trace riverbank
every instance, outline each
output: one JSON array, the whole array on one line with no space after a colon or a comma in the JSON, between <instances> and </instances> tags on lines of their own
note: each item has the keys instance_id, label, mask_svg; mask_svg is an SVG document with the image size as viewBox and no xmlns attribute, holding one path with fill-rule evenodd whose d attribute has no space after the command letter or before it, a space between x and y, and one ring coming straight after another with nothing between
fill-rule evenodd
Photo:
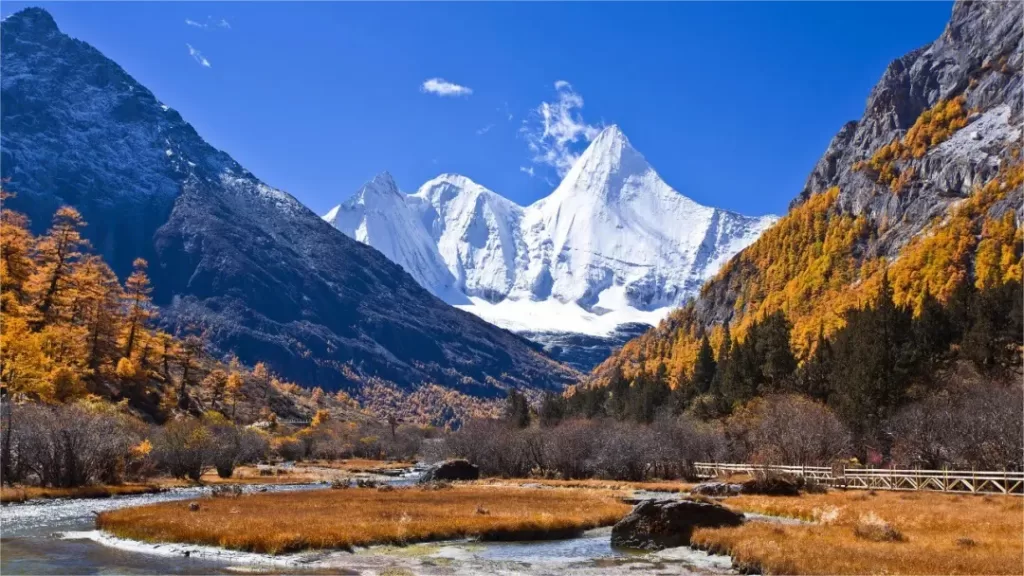
<instances>
[{"instance_id":1,"label":"riverbank","mask_svg":"<svg viewBox=\"0 0 1024 576\"><path fill-rule=\"evenodd\" d=\"M352 489L280 494L256 494L233 498L218 498L166 503L106 512L98 516L96 526L118 537L149 542L172 542L214 546L243 551L276 554L305 550L339 548L469 538L488 540L533 540L571 537L588 529L612 525L632 509L609 491L571 489L537 490L475 486L458 486L449 488L415 487L400 489Z\"/></svg>"},{"instance_id":2,"label":"riverbank","mask_svg":"<svg viewBox=\"0 0 1024 576\"><path fill-rule=\"evenodd\" d=\"M24 486L4 487L0 488L0 504L19 503L35 499L72 498L106 498L114 496L149 494L160 492L167 488L166 484L147 483L143 484L105 485L86 486L70 488L53 488L30 486Z\"/></svg>"},{"instance_id":3,"label":"riverbank","mask_svg":"<svg viewBox=\"0 0 1024 576\"><path fill-rule=\"evenodd\" d=\"M891 492L833 491L826 494L806 494L796 497L741 496L724 500L728 506L744 511L806 520L807 524L786 525L751 522L739 527L695 530L692 539L693 545L712 552L731 556L740 570L764 573L814 574L1019 574L1024 561L1024 499L1016 496L957 495L929 492Z\"/></svg>"},{"instance_id":4,"label":"riverbank","mask_svg":"<svg viewBox=\"0 0 1024 576\"><path fill-rule=\"evenodd\" d=\"M356 478L393 477L411 469L412 464L359 459L350 460L305 462L287 466L281 465L238 466L230 478L222 478L213 470L203 473L199 482L167 477L157 477L148 482L128 483L113 485L104 484L65 488L26 486L0 487L0 504L17 503L38 499L70 498L83 499L156 493L172 488L217 485L258 485L313 484Z\"/></svg>"}]
</instances>

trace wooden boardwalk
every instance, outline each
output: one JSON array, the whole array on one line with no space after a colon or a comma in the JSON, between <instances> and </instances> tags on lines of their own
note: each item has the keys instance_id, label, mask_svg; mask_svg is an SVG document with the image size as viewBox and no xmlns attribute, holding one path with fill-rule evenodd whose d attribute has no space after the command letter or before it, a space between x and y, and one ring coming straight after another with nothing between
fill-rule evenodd
<instances>
[{"instance_id":1,"label":"wooden boardwalk","mask_svg":"<svg viewBox=\"0 0 1024 576\"><path fill-rule=\"evenodd\" d=\"M694 463L697 477L712 478L732 474L756 474L765 471L802 477L836 488L909 491L932 491L962 493L1024 495L1024 472L884 469L850 468L840 465L832 467L797 466L766 466L739 464L707 463Z\"/></svg>"}]
</instances>

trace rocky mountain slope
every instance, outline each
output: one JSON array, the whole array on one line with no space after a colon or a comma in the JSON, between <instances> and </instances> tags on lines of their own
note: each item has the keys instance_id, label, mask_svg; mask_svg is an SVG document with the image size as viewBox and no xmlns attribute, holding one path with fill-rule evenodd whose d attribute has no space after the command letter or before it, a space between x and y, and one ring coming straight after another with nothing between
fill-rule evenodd
<instances>
[{"instance_id":1,"label":"rocky mountain slope","mask_svg":"<svg viewBox=\"0 0 1024 576\"><path fill-rule=\"evenodd\" d=\"M61 33L47 11L30 7L9 17L2 22L2 129L0 150L5 187L17 194L10 207L29 215L34 231L44 230L57 206L71 203L83 213L91 243L123 278L137 256L149 260L161 322L174 331L203 330L216 354L235 353L245 362L265 361L278 374L305 385L355 389L369 379L409 389L430 382L479 396L503 395L506 386L556 390L574 379L574 371L551 360L524 339L453 308L423 289L411 276L374 249L346 237L286 193L266 185L224 153L208 145L182 117L92 46Z\"/></svg>"},{"instance_id":2,"label":"rocky mountain slope","mask_svg":"<svg viewBox=\"0 0 1024 576\"><path fill-rule=\"evenodd\" d=\"M785 217L755 243L731 260L701 291L699 299L650 332L626 345L620 354L608 360L596 373L598 381L614 366L630 369L666 360L683 368L693 359L700 334L719 331L723 321L730 320L736 337L751 321L781 310L793 321L793 345L804 349L821 327L827 332L841 325L843 311L862 302L887 268L899 303L914 304L925 291L944 300L961 277L973 278L980 285L1002 282L1007 275L1018 275L1021 250L1020 222L1023 216L1021 180L1022 67L1024 60L1021 2L957 2L945 31L937 40L892 62L868 98L863 118L846 123L834 138Z\"/></svg>"},{"instance_id":3,"label":"rocky mountain slope","mask_svg":"<svg viewBox=\"0 0 1024 576\"><path fill-rule=\"evenodd\" d=\"M449 174L430 180L412 195L378 194L368 199L367 189L397 190L389 177L382 175L324 217L349 236L378 248L438 296L503 327L532 334L566 332L609 337L620 325L636 322L656 323L672 308L687 300L730 257L752 242L775 221L775 217L748 217L695 203L667 185L615 125L598 135L552 194L524 208L463 176ZM419 226L410 224L410 214L418 214ZM424 241L431 238L433 251Z\"/></svg>"}]
</instances>

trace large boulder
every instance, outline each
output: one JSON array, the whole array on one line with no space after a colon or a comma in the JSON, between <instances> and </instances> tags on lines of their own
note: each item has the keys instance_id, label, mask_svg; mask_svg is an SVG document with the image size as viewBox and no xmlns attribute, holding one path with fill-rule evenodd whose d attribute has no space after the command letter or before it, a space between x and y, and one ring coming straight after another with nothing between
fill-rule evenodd
<instances>
[{"instance_id":1,"label":"large boulder","mask_svg":"<svg viewBox=\"0 0 1024 576\"><path fill-rule=\"evenodd\" d=\"M464 459L453 459L437 464L427 469L421 477L419 483L425 483L439 481L474 480L479 479L479 468Z\"/></svg>"},{"instance_id":2,"label":"large boulder","mask_svg":"<svg viewBox=\"0 0 1024 576\"><path fill-rule=\"evenodd\" d=\"M651 550L657 550L688 545L694 528L705 527L737 526L743 523L744 515L715 503L692 500L648 500L637 505L631 513L614 525L611 537L611 545L618 547Z\"/></svg>"},{"instance_id":3,"label":"large boulder","mask_svg":"<svg viewBox=\"0 0 1024 576\"><path fill-rule=\"evenodd\" d=\"M705 482L692 487L690 494L713 497L725 497L739 495L743 487L739 484L720 482Z\"/></svg>"},{"instance_id":4,"label":"large boulder","mask_svg":"<svg viewBox=\"0 0 1024 576\"><path fill-rule=\"evenodd\" d=\"M770 476L756 478L746 481L741 484L741 492L744 494L751 494L775 496L798 496L800 488L802 485L802 479L779 475L768 475Z\"/></svg>"}]
</instances>

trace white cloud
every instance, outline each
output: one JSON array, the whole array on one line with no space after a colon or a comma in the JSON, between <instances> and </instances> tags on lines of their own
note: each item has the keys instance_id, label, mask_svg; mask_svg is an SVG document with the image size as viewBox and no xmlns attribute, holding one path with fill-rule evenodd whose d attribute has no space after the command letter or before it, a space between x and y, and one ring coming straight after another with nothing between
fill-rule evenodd
<instances>
[{"instance_id":1,"label":"white cloud","mask_svg":"<svg viewBox=\"0 0 1024 576\"><path fill-rule=\"evenodd\" d=\"M204 29L209 29L212 27L228 29L232 28L230 24L226 19L221 18L219 21L215 22L212 16L208 16L204 23L202 22L190 19L185 19L185 24L189 26Z\"/></svg>"},{"instance_id":2,"label":"white cloud","mask_svg":"<svg viewBox=\"0 0 1024 576\"><path fill-rule=\"evenodd\" d=\"M423 82L420 88L422 92L427 93L435 94L442 97L449 96L468 96L474 91L469 87L449 82L440 78L432 78Z\"/></svg>"},{"instance_id":3,"label":"white cloud","mask_svg":"<svg viewBox=\"0 0 1024 576\"><path fill-rule=\"evenodd\" d=\"M197 63L204 67L210 68L211 64L209 60L203 56L200 51L189 44L186 44L190 55Z\"/></svg>"},{"instance_id":4,"label":"white cloud","mask_svg":"<svg viewBox=\"0 0 1024 576\"><path fill-rule=\"evenodd\" d=\"M564 176L572 166L580 154L580 144L587 144L601 132L601 126L586 123L580 113L584 103L582 96L574 90L569 82L559 79L555 84L557 99L553 102L542 102L529 116L521 130L533 155L532 162L553 167L560 176Z\"/></svg>"},{"instance_id":5,"label":"white cloud","mask_svg":"<svg viewBox=\"0 0 1024 576\"><path fill-rule=\"evenodd\" d=\"M533 167L531 165L530 167L520 166L519 169L522 172L532 177L535 175L535 171Z\"/></svg>"},{"instance_id":6,"label":"white cloud","mask_svg":"<svg viewBox=\"0 0 1024 576\"><path fill-rule=\"evenodd\" d=\"M483 135L490 131L494 126L493 122L481 128L476 131L477 135Z\"/></svg>"}]
</instances>

